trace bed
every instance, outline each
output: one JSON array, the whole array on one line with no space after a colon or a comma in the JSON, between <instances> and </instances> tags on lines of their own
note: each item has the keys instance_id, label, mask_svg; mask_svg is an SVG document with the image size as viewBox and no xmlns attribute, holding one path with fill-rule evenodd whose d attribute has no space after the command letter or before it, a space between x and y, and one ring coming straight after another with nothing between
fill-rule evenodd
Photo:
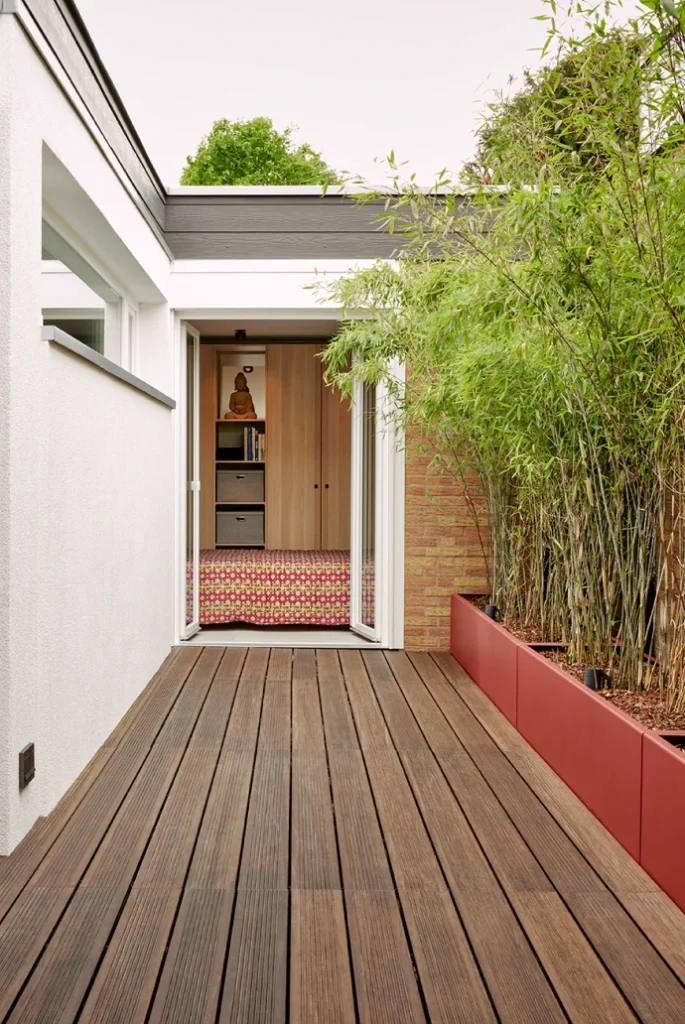
<instances>
[{"instance_id":1,"label":"bed","mask_svg":"<svg viewBox=\"0 0 685 1024\"><path fill-rule=\"evenodd\" d=\"M313 625L336 626L348 625L350 617L350 560L348 551L304 551L244 549L201 550L199 590L200 609L199 620L201 625L239 622L260 625Z\"/></svg>"}]
</instances>

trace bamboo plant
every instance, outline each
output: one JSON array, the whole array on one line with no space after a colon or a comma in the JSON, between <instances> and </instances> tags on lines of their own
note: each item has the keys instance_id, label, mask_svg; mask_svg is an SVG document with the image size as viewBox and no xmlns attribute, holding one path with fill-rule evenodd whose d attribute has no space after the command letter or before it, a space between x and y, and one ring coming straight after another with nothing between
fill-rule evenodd
<instances>
[{"instance_id":1,"label":"bamboo plant","mask_svg":"<svg viewBox=\"0 0 685 1024\"><path fill-rule=\"evenodd\" d=\"M511 620L537 627L544 638L567 642L569 659L607 668L616 686L664 688L674 706L685 709L685 427L685 11L668 0L644 0L641 15L620 26L620 3L573 7L575 32L565 31L556 2L546 0L543 16L549 18L548 61L514 96L493 102L480 128L478 152L457 183L443 174L430 194L401 179L393 159L385 203L384 226L402 236L402 257L350 275L333 286L333 296L347 313L341 332L326 353L328 377L349 392L353 380L385 381L394 395L396 416L429 438L441 465L465 483L474 520L490 524L483 546L494 600ZM397 358L409 368L405 387L392 379L388 367Z\"/></svg>"}]
</instances>

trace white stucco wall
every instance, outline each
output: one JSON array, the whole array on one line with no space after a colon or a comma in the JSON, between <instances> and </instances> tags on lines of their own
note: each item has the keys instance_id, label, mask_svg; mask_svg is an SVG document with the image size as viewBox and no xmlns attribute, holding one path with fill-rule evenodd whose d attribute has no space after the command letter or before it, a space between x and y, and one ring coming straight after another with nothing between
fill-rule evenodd
<instances>
[{"instance_id":1,"label":"white stucco wall","mask_svg":"<svg viewBox=\"0 0 685 1024\"><path fill-rule=\"evenodd\" d=\"M41 308L82 306L93 294L68 275L41 273L41 216L122 296L122 321L132 308L137 314L137 342L130 353L121 337L122 364L161 391L176 396L177 355L172 309L188 317L336 320L338 311L309 289L321 272L335 279L360 261L171 261L117 175L15 18L0 14L0 855L10 852L39 816L49 812L141 691L174 642L176 561L181 561L177 516L176 446L178 414L40 338ZM36 744L37 778L19 794L17 752L31 740ZM53 189L47 208L42 208L46 145L49 149ZM69 210L69 203L79 203L78 188L92 207ZM61 167L77 182L77 191L58 177Z\"/></svg>"},{"instance_id":2,"label":"white stucco wall","mask_svg":"<svg viewBox=\"0 0 685 1024\"><path fill-rule=\"evenodd\" d=\"M41 341L41 160L44 141L80 183L156 288L164 295L169 269L168 257L13 17L0 16L0 425L0 855L11 851L38 816L49 812L151 677L173 643L174 553L174 412L54 345ZM149 303L139 325L138 372L163 391L174 393L173 360L168 307L162 302ZM29 741L36 742L36 779L20 795L17 774L17 752ZM130 293L124 297L134 305L140 297Z\"/></svg>"},{"instance_id":3,"label":"white stucco wall","mask_svg":"<svg viewBox=\"0 0 685 1024\"><path fill-rule=\"evenodd\" d=\"M96 293L85 284L63 264L56 260L52 261L44 260L42 264L41 279L41 307L56 310L64 309L73 310L79 309L100 310L104 313L105 303Z\"/></svg>"},{"instance_id":4,"label":"white stucco wall","mask_svg":"<svg viewBox=\"0 0 685 1024\"><path fill-rule=\"evenodd\" d=\"M314 286L332 283L355 268L361 269L373 265L374 260L301 260L177 260L172 264L168 298L174 308L191 316L205 311L208 316L232 315L237 311L283 319L300 315L313 319L337 319L341 310Z\"/></svg>"}]
</instances>

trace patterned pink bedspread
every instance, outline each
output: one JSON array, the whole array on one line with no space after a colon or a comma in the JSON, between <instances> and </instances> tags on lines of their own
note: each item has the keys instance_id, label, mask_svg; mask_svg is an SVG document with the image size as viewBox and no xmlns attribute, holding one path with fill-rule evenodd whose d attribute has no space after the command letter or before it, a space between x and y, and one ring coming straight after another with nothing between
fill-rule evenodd
<instances>
[{"instance_id":1,"label":"patterned pink bedspread","mask_svg":"<svg viewBox=\"0 0 685 1024\"><path fill-rule=\"evenodd\" d=\"M293 551L242 549L201 550L200 557L200 625L241 622L259 625L348 625L350 613L350 568L348 551Z\"/></svg>"}]
</instances>

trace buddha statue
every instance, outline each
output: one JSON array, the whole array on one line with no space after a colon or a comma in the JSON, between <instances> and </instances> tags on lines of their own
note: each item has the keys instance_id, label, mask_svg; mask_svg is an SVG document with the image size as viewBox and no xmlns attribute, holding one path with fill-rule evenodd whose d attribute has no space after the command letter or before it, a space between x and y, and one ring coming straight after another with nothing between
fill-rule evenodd
<instances>
[{"instance_id":1,"label":"buddha statue","mask_svg":"<svg viewBox=\"0 0 685 1024\"><path fill-rule=\"evenodd\" d=\"M234 383L235 391L231 394L229 402L229 409L224 418L228 420L253 420L257 418L252 398L250 393L245 374L240 372L236 375Z\"/></svg>"}]
</instances>

